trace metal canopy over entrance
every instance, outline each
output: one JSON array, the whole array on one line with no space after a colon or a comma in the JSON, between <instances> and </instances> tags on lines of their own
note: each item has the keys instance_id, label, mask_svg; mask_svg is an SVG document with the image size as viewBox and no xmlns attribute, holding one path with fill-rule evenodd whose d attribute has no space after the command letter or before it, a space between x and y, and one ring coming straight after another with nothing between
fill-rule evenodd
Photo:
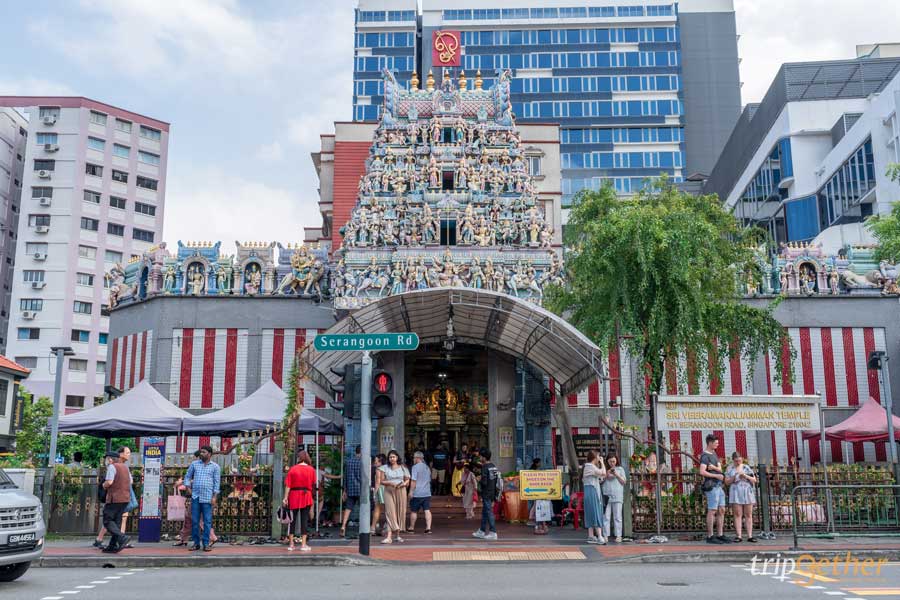
<instances>
[{"instance_id":1,"label":"metal canopy over entrance","mask_svg":"<svg viewBox=\"0 0 900 600\"><path fill-rule=\"evenodd\" d=\"M534 304L507 294L477 289L452 287L420 290L387 297L358 310L340 321L325 332L329 334L348 333L416 332L423 344L440 342L448 337L448 325L452 316L454 339L459 342L487 347L526 360L555 380L562 395L578 392L596 379L602 371L602 356L598 347L563 319ZM339 378L330 370L359 359L358 352L352 351L319 352L310 344L304 352L304 358L310 366L310 378L323 397L330 397L330 384L337 383Z\"/></svg>"}]
</instances>

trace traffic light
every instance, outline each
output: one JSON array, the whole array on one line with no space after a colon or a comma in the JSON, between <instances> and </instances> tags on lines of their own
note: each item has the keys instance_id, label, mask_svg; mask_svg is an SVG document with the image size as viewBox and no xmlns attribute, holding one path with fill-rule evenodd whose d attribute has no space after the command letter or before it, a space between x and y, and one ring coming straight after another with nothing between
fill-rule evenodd
<instances>
[{"instance_id":1,"label":"traffic light","mask_svg":"<svg viewBox=\"0 0 900 600\"><path fill-rule=\"evenodd\" d=\"M333 409L340 411L345 418L353 419L359 418L360 404L361 364L358 363L354 364L345 364L341 370L332 368L333 373L341 377L341 382L337 384L332 384L331 388L336 398L329 403Z\"/></svg>"},{"instance_id":2,"label":"traffic light","mask_svg":"<svg viewBox=\"0 0 900 600\"><path fill-rule=\"evenodd\" d=\"M378 418L390 417L393 413L393 384L392 377L387 371L379 370L373 371L372 384L372 415Z\"/></svg>"}]
</instances>

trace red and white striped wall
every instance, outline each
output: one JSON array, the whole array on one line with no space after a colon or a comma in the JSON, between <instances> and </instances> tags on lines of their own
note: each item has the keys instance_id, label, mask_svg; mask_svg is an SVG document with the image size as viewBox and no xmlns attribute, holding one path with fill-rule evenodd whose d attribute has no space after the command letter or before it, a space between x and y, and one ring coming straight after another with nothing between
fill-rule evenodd
<instances>
[{"instance_id":1,"label":"red and white striped wall","mask_svg":"<svg viewBox=\"0 0 900 600\"><path fill-rule=\"evenodd\" d=\"M271 378L275 383L284 388L288 387L289 377L295 355L307 344L312 342L318 333L319 329L311 329L278 328L274 329L264 329L262 333L261 368L261 381ZM326 401L314 395L311 390L304 390L304 407L311 409L324 409L328 407Z\"/></svg>"},{"instance_id":2,"label":"red and white striped wall","mask_svg":"<svg viewBox=\"0 0 900 600\"><path fill-rule=\"evenodd\" d=\"M153 353L153 330L146 330L141 332L112 339L111 356L108 367L108 378L109 384L123 391L129 390L149 375Z\"/></svg>"},{"instance_id":3,"label":"red and white striped wall","mask_svg":"<svg viewBox=\"0 0 900 600\"><path fill-rule=\"evenodd\" d=\"M246 388L248 357L248 329L173 329L171 374L169 400L184 409L210 409L227 407L245 398L248 393Z\"/></svg>"},{"instance_id":4,"label":"red and white striped wall","mask_svg":"<svg viewBox=\"0 0 900 600\"><path fill-rule=\"evenodd\" d=\"M767 361L768 393L803 394L822 394L828 407L853 407L861 405L870 396L881 403L882 395L877 372L867 370L867 357L874 350L887 350L884 328L870 327L859 328L843 327L825 328L802 327L787 329L797 356L792 365L794 379L792 383L776 383L774 376L774 359L770 356ZM845 444L829 441L826 445L827 460L831 462L845 462L882 461L887 460L885 443L863 443ZM819 444L807 442L805 452L810 462L817 463L821 459ZM801 439L792 436L787 442L786 451L793 456L800 452Z\"/></svg>"}]
</instances>

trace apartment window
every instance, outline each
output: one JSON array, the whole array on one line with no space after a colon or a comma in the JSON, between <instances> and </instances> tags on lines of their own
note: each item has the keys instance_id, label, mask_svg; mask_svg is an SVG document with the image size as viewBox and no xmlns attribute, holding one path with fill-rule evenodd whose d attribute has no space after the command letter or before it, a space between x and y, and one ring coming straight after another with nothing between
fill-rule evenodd
<instances>
[{"instance_id":1,"label":"apartment window","mask_svg":"<svg viewBox=\"0 0 900 600\"><path fill-rule=\"evenodd\" d=\"M98 177L102 177L103 170L102 166L89 163L86 163L85 168L85 174Z\"/></svg>"},{"instance_id":2,"label":"apartment window","mask_svg":"<svg viewBox=\"0 0 900 600\"><path fill-rule=\"evenodd\" d=\"M85 402L85 397L78 395L66 395L65 404L67 408L84 408ZM86 371L86 361L75 359L70 359L69 364L70 371ZM85 362L85 368L77 368L72 364Z\"/></svg>"},{"instance_id":3,"label":"apartment window","mask_svg":"<svg viewBox=\"0 0 900 600\"><path fill-rule=\"evenodd\" d=\"M82 217L80 222L80 226L82 230L93 231L99 231L99 220L87 217Z\"/></svg>"},{"instance_id":4,"label":"apartment window","mask_svg":"<svg viewBox=\"0 0 900 600\"><path fill-rule=\"evenodd\" d=\"M42 270L23 270L23 281L27 283L32 282L43 282L45 272Z\"/></svg>"},{"instance_id":5,"label":"apartment window","mask_svg":"<svg viewBox=\"0 0 900 600\"><path fill-rule=\"evenodd\" d=\"M7 409L7 399L9 387L9 382L5 379L0 380L0 417L6 417Z\"/></svg>"},{"instance_id":6,"label":"apartment window","mask_svg":"<svg viewBox=\"0 0 900 600\"><path fill-rule=\"evenodd\" d=\"M139 202L135 202L135 212L151 216L155 216L156 208L155 206Z\"/></svg>"},{"instance_id":7,"label":"apartment window","mask_svg":"<svg viewBox=\"0 0 900 600\"><path fill-rule=\"evenodd\" d=\"M158 184L157 180L141 176L137 176L136 181L137 187L153 190L157 190Z\"/></svg>"},{"instance_id":8,"label":"apartment window","mask_svg":"<svg viewBox=\"0 0 900 600\"><path fill-rule=\"evenodd\" d=\"M39 107L39 118L49 117L53 117L58 118L60 114L60 107Z\"/></svg>"},{"instance_id":9,"label":"apartment window","mask_svg":"<svg viewBox=\"0 0 900 600\"><path fill-rule=\"evenodd\" d=\"M100 333L99 334L98 339L99 343L104 345L108 343L108 333L102 332Z\"/></svg>"},{"instance_id":10,"label":"apartment window","mask_svg":"<svg viewBox=\"0 0 900 600\"><path fill-rule=\"evenodd\" d=\"M127 203L127 199L115 196L110 196L110 207L125 210Z\"/></svg>"},{"instance_id":11,"label":"apartment window","mask_svg":"<svg viewBox=\"0 0 900 600\"><path fill-rule=\"evenodd\" d=\"M85 330L72 329L70 339L74 342L84 343L88 343L90 336L90 331Z\"/></svg>"},{"instance_id":12,"label":"apartment window","mask_svg":"<svg viewBox=\"0 0 900 600\"><path fill-rule=\"evenodd\" d=\"M140 136L147 139L158 141L161 139L161 131L142 125L140 127Z\"/></svg>"},{"instance_id":13,"label":"apartment window","mask_svg":"<svg viewBox=\"0 0 900 600\"><path fill-rule=\"evenodd\" d=\"M41 311L43 306L43 299L34 299L24 298L20 300L20 310L25 311Z\"/></svg>"},{"instance_id":14,"label":"apartment window","mask_svg":"<svg viewBox=\"0 0 900 600\"><path fill-rule=\"evenodd\" d=\"M101 193L89 190L84 190L83 197L84 201L91 202L96 204L100 204L101 200Z\"/></svg>"},{"instance_id":15,"label":"apartment window","mask_svg":"<svg viewBox=\"0 0 900 600\"><path fill-rule=\"evenodd\" d=\"M139 161L145 163L153 165L159 165L160 160L160 156L152 153L143 151L139 151L138 156Z\"/></svg>"},{"instance_id":16,"label":"apartment window","mask_svg":"<svg viewBox=\"0 0 900 600\"><path fill-rule=\"evenodd\" d=\"M104 361L97 361L96 364L96 373L99 374L105 374L106 372L106 362Z\"/></svg>"},{"instance_id":17,"label":"apartment window","mask_svg":"<svg viewBox=\"0 0 900 600\"><path fill-rule=\"evenodd\" d=\"M82 258L92 259L96 259L97 248L83 245L79 245L78 250L78 256Z\"/></svg>"},{"instance_id":18,"label":"apartment window","mask_svg":"<svg viewBox=\"0 0 900 600\"><path fill-rule=\"evenodd\" d=\"M14 361L18 364L29 369L33 369L37 367L37 357L29 356L15 356Z\"/></svg>"},{"instance_id":19,"label":"apartment window","mask_svg":"<svg viewBox=\"0 0 900 600\"><path fill-rule=\"evenodd\" d=\"M40 132L36 134L36 141L38 145L49 144L58 144L58 133Z\"/></svg>"},{"instance_id":20,"label":"apartment window","mask_svg":"<svg viewBox=\"0 0 900 600\"><path fill-rule=\"evenodd\" d=\"M100 125L106 126L107 122L107 115L96 111L90 111L90 122Z\"/></svg>"},{"instance_id":21,"label":"apartment window","mask_svg":"<svg viewBox=\"0 0 900 600\"><path fill-rule=\"evenodd\" d=\"M107 223L107 234L123 237L125 228L124 225L117 224L113 223Z\"/></svg>"},{"instance_id":22,"label":"apartment window","mask_svg":"<svg viewBox=\"0 0 900 600\"><path fill-rule=\"evenodd\" d=\"M78 272L76 275L76 284L83 286L93 286L94 278L93 274Z\"/></svg>"},{"instance_id":23,"label":"apartment window","mask_svg":"<svg viewBox=\"0 0 900 600\"><path fill-rule=\"evenodd\" d=\"M82 372L87 372L87 359L78 359L70 358L69 361L69 370L73 371ZM67 406L69 401L68 399L74 396L67 396ZM77 398L82 398L82 404L83 402L83 397L78 396Z\"/></svg>"},{"instance_id":24,"label":"apartment window","mask_svg":"<svg viewBox=\"0 0 900 600\"><path fill-rule=\"evenodd\" d=\"M91 149L101 151L101 152L105 150L105 141L101 139L93 137L88 137L87 144L88 148Z\"/></svg>"},{"instance_id":25,"label":"apartment window","mask_svg":"<svg viewBox=\"0 0 900 600\"><path fill-rule=\"evenodd\" d=\"M537 156L528 157L528 161L529 171L532 176L538 176L542 175L541 167L542 167L541 161L541 157Z\"/></svg>"},{"instance_id":26,"label":"apartment window","mask_svg":"<svg viewBox=\"0 0 900 600\"><path fill-rule=\"evenodd\" d=\"M28 218L28 223L30 227L43 226L49 226L51 221L50 215L38 214L30 214Z\"/></svg>"},{"instance_id":27,"label":"apartment window","mask_svg":"<svg viewBox=\"0 0 900 600\"><path fill-rule=\"evenodd\" d=\"M130 134L132 130L132 122L116 118L115 128L120 131Z\"/></svg>"},{"instance_id":28,"label":"apartment window","mask_svg":"<svg viewBox=\"0 0 900 600\"><path fill-rule=\"evenodd\" d=\"M31 255L39 253L46 255L48 248L48 243L32 242L26 242L26 254Z\"/></svg>"},{"instance_id":29,"label":"apartment window","mask_svg":"<svg viewBox=\"0 0 900 600\"><path fill-rule=\"evenodd\" d=\"M123 259L123 255L121 252L110 250L105 250L105 262L114 263L121 263Z\"/></svg>"},{"instance_id":30,"label":"apartment window","mask_svg":"<svg viewBox=\"0 0 900 600\"><path fill-rule=\"evenodd\" d=\"M118 182L123 183L127 183L129 175L125 172L118 170L112 169L112 180Z\"/></svg>"},{"instance_id":31,"label":"apartment window","mask_svg":"<svg viewBox=\"0 0 900 600\"><path fill-rule=\"evenodd\" d=\"M124 158L129 158L130 154L130 148L131 147L119 144L113 144L113 155Z\"/></svg>"},{"instance_id":32,"label":"apartment window","mask_svg":"<svg viewBox=\"0 0 900 600\"><path fill-rule=\"evenodd\" d=\"M88 302L81 301L75 300L73 307L73 312L80 314L88 314L88 315L92 313L92 303Z\"/></svg>"},{"instance_id":33,"label":"apartment window","mask_svg":"<svg viewBox=\"0 0 900 600\"><path fill-rule=\"evenodd\" d=\"M40 328L18 328L17 333L17 340L36 340L40 339Z\"/></svg>"},{"instance_id":34,"label":"apartment window","mask_svg":"<svg viewBox=\"0 0 900 600\"><path fill-rule=\"evenodd\" d=\"M41 197L52 198L53 196L53 187L32 187L32 198L43 198Z\"/></svg>"},{"instance_id":35,"label":"apartment window","mask_svg":"<svg viewBox=\"0 0 900 600\"><path fill-rule=\"evenodd\" d=\"M34 171L38 171L42 170L53 171L55 170L55 160L49 159L34 159Z\"/></svg>"},{"instance_id":36,"label":"apartment window","mask_svg":"<svg viewBox=\"0 0 900 600\"><path fill-rule=\"evenodd\" d=\"M154 232L140 229L136 228L133 228L133 239L141 241L153 243L154 239Z\"/></svg>"}]
</instances>

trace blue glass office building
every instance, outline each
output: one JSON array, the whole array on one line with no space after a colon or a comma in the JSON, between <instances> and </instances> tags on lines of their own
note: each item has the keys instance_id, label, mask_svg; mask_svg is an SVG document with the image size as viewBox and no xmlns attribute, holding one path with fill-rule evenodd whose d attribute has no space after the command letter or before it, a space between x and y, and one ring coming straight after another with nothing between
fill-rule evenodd
<instances>
[{"instance_id":1,"label":"blue glass office building","mask_svg":"<svg viewBox=\"0 0 900 600\"><path fill-rule=\"evenodd\" d=\"M498 69L511 69L513 110L520 122L553 122L561 124L561 152L564 205L581 189L596 189L608 181L622 194L635 193L646 179L665 172L678 182L691 173L709 173L740 113L740 91L734 14L731 0L637 1L507 0L423 0L418 19L391 21L391 15L415 17L415 2L360 0L357 18L354 120L376 119L382 99L378 71L385 66L398 70L399 80L408 80L413 68L423 75L432 68L430 45L434 30L460 30L463 68L470 76L480 69L489 88Z\"/></svg>"}]
</instances>

